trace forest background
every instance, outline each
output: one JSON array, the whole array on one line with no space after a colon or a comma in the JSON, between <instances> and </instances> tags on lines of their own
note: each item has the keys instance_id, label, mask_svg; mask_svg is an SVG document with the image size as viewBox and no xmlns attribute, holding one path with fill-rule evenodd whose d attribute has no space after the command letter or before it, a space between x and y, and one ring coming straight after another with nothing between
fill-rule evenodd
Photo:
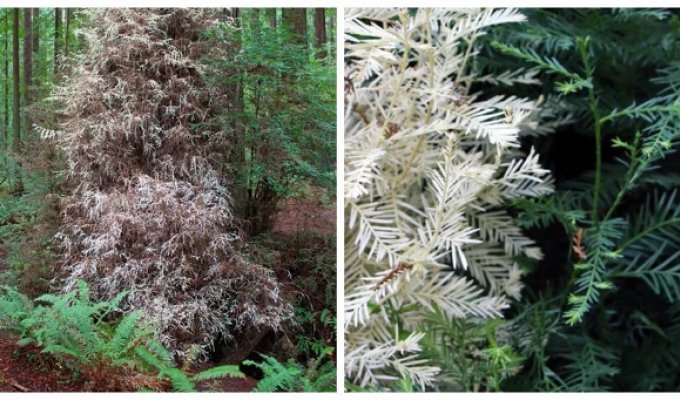
<instances>
[{"instance_id":1,"label":"forest background","mask_svg":"<svg viewBox=\"0 0 680 400\"><path fill-rule=\"evenodd\" d=\"M282 331L241 332L240 353L233 357L233 347L216 345L209 353L199 351L179 368L151 367L136 354L122 361L122 353L99 352L90 359L79 361L74 343L49 343L14 321L8 311L20 298L33 311L32 300L55 290L55 278L64 257L54 236L65 222L59 202L80 183L64 179L69 154L59 141L63 124L74 119L63 107L70 99L59 98L61 88L70 86L89 50L85 36L94 23L91 10L71 8L18 9L0 8L0 282L3 286L0 326L4 362L11 373L0 376L0 385L31 390L118 390L136 385L161 390L196 390L185 378L217 362L235 364L250 359L240 367L249 375L233 369L222 369L195 380L214 379L197 388L219 390L329 390L335 386L335 135L335 45L336 17L334 9L219 9L213 15L220 22L200 32L200 41L211 46L206 55L193 60L201 69L202 91L219 103L207 119L188 125L193 133L201 132L211 142L210 132L217 131L226 136L228 145L218 154L221 174L231 183L229 200L244 245L238 249L247 264L260 265L275 276L290 314ZM80 304L93 313L95 325L74 329L93 329L111 340L108 332L128 321L133 328L144 326L141 315L121 315L115 299L91 298L87 286L69 294L83 301L64 300L69 306ZM160 378L161 384L132 380L116 366L118 362L140 368L146 373ZM97 362L112 366L119 378L101 386L104 371L92 375ZM44 381L36 370L46 366L65 370ZM27 357L35 362L25 365L16 359L41 351L49 354ZM59 311L55 304L42 318L55 317L50 312L73 312L71 308ZM115 318L99 316L103 308ZM134 332L126 340L139 340ZM12 363L4 354L14 354ZM112 301L102 306L97 301Z\"/></svg>"}]
</instances>

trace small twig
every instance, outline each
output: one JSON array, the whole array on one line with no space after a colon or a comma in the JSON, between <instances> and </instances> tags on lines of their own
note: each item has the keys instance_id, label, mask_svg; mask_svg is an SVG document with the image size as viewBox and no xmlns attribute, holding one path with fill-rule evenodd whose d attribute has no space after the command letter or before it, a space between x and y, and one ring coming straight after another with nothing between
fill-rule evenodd
<instances>
[{"instance_id":1,"label":"small twig","mask_svg":"<svg viewBox=\"0 0 680 400\"><path fill-rule=\"evenodd\" d=\"M411 268L415 265L403 262L400 262L396 268L392 270L384 277L374 286L373 290L377 290L387 283L395 278L399 274L407 270L413 269Z\"/></svg>"},{"instance_id":2,"label":"small twig","mask_svg":"<svg viewBox=\"0 0 680 400\"><path fill-rule=\"evenodd\" d=\"M9 378L9 385L21 392L29 392L32 391L28 388L19 384L13 379Z\"/></svg>"},{"instance_id":3,"label":"small twig","mask_svg":"<svg viewBox=\"0 0 680 400\"><path fill-rule=\"evenodd\" d=\"M352 110L358 114L359 114L365 124L369 124L371 122L370 121L363 110L357 105L355 104L352 105Z\"/></svg>"}]
</instances>

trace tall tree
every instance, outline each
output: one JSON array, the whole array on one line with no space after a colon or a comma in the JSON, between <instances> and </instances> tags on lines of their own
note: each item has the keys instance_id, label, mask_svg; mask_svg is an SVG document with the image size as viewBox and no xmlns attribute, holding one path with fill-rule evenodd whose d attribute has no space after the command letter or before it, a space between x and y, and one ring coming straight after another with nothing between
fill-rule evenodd
<instances>
[{"instance_id":1,"label":"tall tree","mask_svg":"<svg viewBox=\"0 0 680 400\"><path fill-rule=\"evenodd\" d=\"M33 32L33 49L34 53L39 52L40 40L40 8L32 8Z\"/></svg>"},{"instance_id":2,"label":"tall tree","mask_svg":"<svg viewBox=\"0 0 680 400\"><path fill-rule=\"evenodd\" d=\"M32 46L33 42L32 23L32 9L28 8L23 9L24 19L24 47L23 51L24 61L24 108L24 120L25 122L24 127L26 135L23 139L27 139L32 126L30 108L32 101L32 89L33 55Z\"/></svg>"},{"instance_id":3,"label":"tall tree","mask_svg":"<svg viewBox=\"0 0 680 400\"><path fill-rule=\"evenodd\" d=\"M229 106L237 116L234 120L234 131L237 137L242 138L244 134L243 124L241 123L240 116L242 114L244 105L244 92L242 79L238 79L228 90ZM233 19L235 27L241 27L242 10L238 8L232 8L229 12L229 16ZM236 49L236 53L238 53L238 49L240 49L242 44L240 38L235 41L234 46Z\"/></svg>"},{"instance_id":4,"label":"tall tree","mask_svg":"<svg viewBox=\"0 0 680 400\"><path fill-rule=\"evenodd\" d=\"M62 44L62 37L61 33L62 29L62 12L60 8L55 8L55 22L54 45L54 72L55 76L57 75L59 66L59 62L58 62Z\"/></svg>"},{"instance_id":5,"label":"tall tree","mask_svg":"<svg viewBox=\"0 0 680 400\"><path fill-rule=\"evenodd\" d=\"M66 8L66 19L64 37L64 53L67 58L69 54L70 31L72 16L72 8Z\"/></svg>"},{"instance_id":6,"label":"tall tree","mask_svg":"<svg viewBox=\"0 0 680 400\"><path fill-rule=\"evenodd\" d=\"M286 25L291 31L293 35L293 43L306 44L307 40L306 36L307 32L306 8L283 8L282 13L283 25Z\"/></svg>"},{"instance_id":7,"label":"tall tree","mask_svg":"<svg viewBox=\"0 0 680 400\"><path fill-rule=\"evenodd\" d=\"M322 8L314 8L314 21L316 36L316 45L318 49L318 53L319 58L323 59L326 55L326 25L325 10Z\"/></svg>"},{"instance_id":8,"label":"tall tree","mask_svg":"<svg viewBox=\"0 0 680 400\"><path fill-rule=\"evenodd\" d=\"M276 19L277 13L277 9L275 8L266 8L266 13L269 24L272 28L276 28L277 26L277 17Z\"/></svg>"},{"instance_id":9,"label":"tall tree","mask_svg":"<svg viewBox=\"0 0 680 400\"><path fill-rule=\"evenodd\" d=\"M38 89L37 89L40 85L40 72L41 70L40 59L40 9L39 8L33 8L33 41L32 45L33 55L33 80L34 96L38 93Z\"/></svg>"},{"instance_id":10,"label":"tall tree","mask_svg":"<svg viewBox=\"0 0 680 400\"><path fill-rule=\"evenodd\" d=\"M260 28L261 28L260 23L260 18L261 10L258 8L254 8L249 10L251 11L250 26L254 37L258 37L259 36L261 31Z\"/></svg>"},{"instance_id":11,"label":"tall tree","mask_svg":"<svg viewBox=\"0 0 680 400\"><path fill-rule=\"evenodd\" d=\"M13 149L17 154L20 150L21 137L20 126L20 71L19 48L19 22L20 12L18 8L13 8L13 25L12 29L13 33L13 84Z\"/></svg>"},{"instance_id":12,"label":"tall tree","mask_svg":"<svg viewBox=\"0 0 680 400\"><path fill-rule=\"evenodd\" d=\"M8 147L9 115L9 61L9 12L7 9L4 16L5 27L4 25L4 116L3 145L6 150Z\"/></svg>"}]
</instances>

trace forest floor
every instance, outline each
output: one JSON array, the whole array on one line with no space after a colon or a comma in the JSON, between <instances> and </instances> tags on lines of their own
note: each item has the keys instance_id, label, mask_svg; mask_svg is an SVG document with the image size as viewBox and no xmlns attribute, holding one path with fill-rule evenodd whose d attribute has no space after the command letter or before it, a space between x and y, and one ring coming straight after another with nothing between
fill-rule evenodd
<instances>
[{"instance_id":1,"label":"forest floor","mask_svg":"<svg viewBox=\"0 0 680 400\"><path fill-rule=\"evenodd\" d=\"M40 353L40 349L34 346L19 347L16 343L17 339L0 332L0 392L71 392L96 391L99 386L80 377L73 376L70 372L49 355ZM335 207L324 207L317 198L311 199L297 199L287 200L280 205L280 209L276 216L271 236L277 238L280 245L282 258L287 259L285 249L295 250L301 238L299 234L310 233L317 237L331 235L335 232L336 222L336 214ZM212 380L200 383L198 387L200 391L231 392L251 392L258 382L250 376L245 378L228 378ZM0 247L0 269L6 268L6 251ZM328 338L335 337L334 331L323 334ZM213 366L208 364L198 366L202 369ZM328 343L334 347L335 343Z\"/></svg>"},{"instance_id":2,"label":"forest floor","mask_svg":"<svg viewBox=\"0 0 680 400\"><path fill-rule=\"evenodd\" d=\"M298 199L294 198L283 201L275 217L274 226L272 230L273 233L284 233L309 232L327 235L333 234L336 230L336 211L335 207L329 208L324 207L318 198L306 199Z\"/></svg>"}]
</instances>

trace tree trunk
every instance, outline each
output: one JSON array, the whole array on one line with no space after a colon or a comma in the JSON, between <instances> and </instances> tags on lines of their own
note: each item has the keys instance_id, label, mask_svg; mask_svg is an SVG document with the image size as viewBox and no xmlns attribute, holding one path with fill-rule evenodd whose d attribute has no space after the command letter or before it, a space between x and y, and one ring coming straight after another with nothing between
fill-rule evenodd
<instances>
[{"instance_id":1,"label":"tree trunk","mask_svg":"<svg viewBox=\"0 0 680 400\"><path fill-rule=\"evenodd\" d=\"M65 57L68 57L69 53L70 30L71 21L72 17L72 9L67 7L66 12L66 20L64 38L64 51Z\"/></svg>"},{"instance_id":2,"label":"tree trunk","mask_svg":"<svg viewBox=\"0 0 680 400\"><path fill-rule=\"evenodd\" d=\"M38 54L40 43L40 8L33 8L33 52Z\"/></svg>"},{"instance_id":3,"label":"tree trunk","mask_svg":"<svg viewBox=\"0 0 680 400\"><path fill-rule=\"evenodd\" d=\"M21 136L20 127L20 71L19 48L19 9L15 8L13 11L13 74L13 86L14 90L13 95L13 148L14 152L19 153L20 149Z\"/></svg>"},{"instance_id":4,"label":"tree trunk","mask_svg":"<svg viewBox=\"0 0 680 400\"><path fill-rule=\"evenodd\" d=\"M326 24L325 13L323 8L314 8L314 21L316 36L316 43L318 50L318 56L321 60L326 57Z\"/></svg>"},{"instance_id":5,"label":"tree trunk","mask_svg":"<svg viewBox=\"0 0 680 400\"><path fill-rule=\"evenodd\" d=\"M251 30L253 34L254 37L258 37L260 34L260 10L261 9L255 8L250 10L251 14L250 22Z\"/></svg>"},{"instance_id":6,"label":"tree trunk","mask_svg":"<svg viewBox=\"0 0 680 400\"><path fill-rule=\"evenodd\" d=\"M277 12L276 14L277 9L275 8L267 8L266 11L267 17L269 24L272 28L276 29L277 25L277 21L276 18Z\"/></svg>"},{"instance_id":7,"label":"tree trunk","mask_svg":"<svg viewBox=\"0 0 680 400\"><path fill-rule=\"evenodd\" d=\"M10 117L9 110L9 88L10 86L9 79L9 12L10 11L6 10L4 21L5 22L4 37L4 112L4 116L3 145L5 150L9 149L8 143L9 121Z\"/></svg>"},{"instance_id":8,"label":"tree trunk","mask_svg":"<svg viewBox=\"0 0 680 400\"><path fill-rule=\"evenodd\" d=\"M61 34L62 26L62 13L60 8L55 8L55 23L54 46L54 73L55 77L57 76L59 67L59 61L58 61L60 53L60 49L62 42Z\"/></svg>"},{"instance_id":9,"label":"tree trunk","mask_svg":"<svg viewBox=\"0 0 680 400\"><path fill-rule=\"evenodd\" d=\"M33 78L33 95L37 98L39 92L38 88L40 87L41 81L40 48L40 8L33 8L33 41L32 45L33 55L33 70L32 74Z\"/></svg>"},{"instance_id":10,"label":"tree trunk","mask_svg":"<svg viewBox=\"0 0 680 400\"><path fill-rule=\"evenodd\" d=\"M307 43L306 31L307 32L306 8L284 8L282 13L283 21L283 25L287 26L291 31L293 35L293 42L299 44L303 45Z\"/></svg>"},{"instance_id":11,"label":"tree trunk","mask_svg":"<svg viewBox=\"0 0 680 400\"><path fill-rule=\"evenodd\" d=\"M30 107L32 102L32 65L33 67L32 58L33 54L32 47L33 42L32 23L32 11L29 7L24 10L24 62L24 114L25 125L24 127L26 135L23 140L26 140L32 127Z\"/></svg>"},{"instance_id":12,"label":"tree trunk","mask_svg":"<svg viewBox=\"0 0 680 400\"><path fill-rule=\"evenodd\" d=\"M244 107L244 98L243 81L241 79L231 87L228 94L230 106L235 114L233 121L233 129L239 139L243 144L244 131L240 116ZM241 10L238 8L232 8L229 13L234 22L235 27L241 27L242 20ZM234 42L235 54L238 53L241 46L241 39L240 37Z\"/></svg>"}]
</instances>

